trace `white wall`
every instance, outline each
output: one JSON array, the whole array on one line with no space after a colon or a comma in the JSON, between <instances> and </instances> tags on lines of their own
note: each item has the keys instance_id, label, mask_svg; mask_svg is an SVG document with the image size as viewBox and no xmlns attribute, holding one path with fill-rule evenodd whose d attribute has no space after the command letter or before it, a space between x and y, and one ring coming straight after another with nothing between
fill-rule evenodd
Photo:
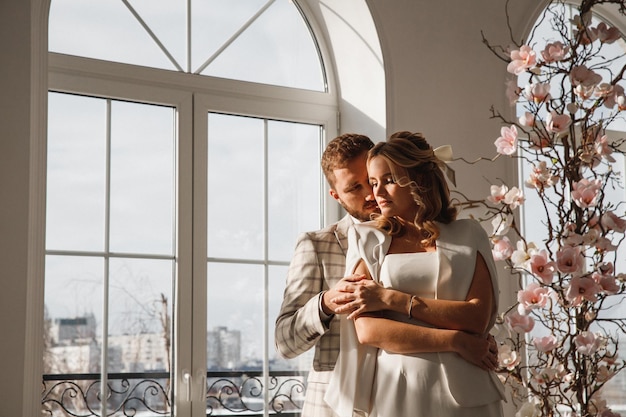
<instances>
[{"instance_id":1,"label":"white wall","mask_svg":"<svg viewBox=\"0 0 626 417\"><path fill-rule=\"evenodd\" d=\"M452 144L456 155L470 159L494 153L493 142L499 134L499 122L489 119L491 104L506 112L504 97L505 65L492 55L481 42L481 29L492 42L507 46L509 39L502 0L453 1L449 0L366 0L381 40L380 46L372 43L371 61L355 63L354 67L367 74L368 68L379 72L384 64L385 86L369 92L361 79L360 84L348 85L350 74L339 71L336 75L345 86L346 98L340 103L345 121L342 131L360 130L375 137L402 129L422 131L434 145ZM31 163L31 146L42 126L31 127L30 117L40 111L35 101L38 86L37 62L33 62L32 39L41 25L31 22L31 8L39 7L41 0L1 0L0 5L0 51L2 58L0 69L0 235L0 333L0 417L31 416L29 401L35 401L32 409L37 410L37 395L40 385L25 387L24 382L33 371L32 358L28 356L28 341L34 337L32 326L37 321L26 309L34 289L28 289L28 278L33 272L33 262L28 257L39 243L29 230L33 223L32 189L40 185L32 178ZM506 179L515 174L511 164L503 158L496 163L471 167L455 164L459 189L474 197L485 197L489 185L481 176ZM543 0L518 0L511 3L510 15L516 38L521 38ZM363 5L361 0L328 1L320 3L316 10L319 15L325 6L327 13L350 1ZM340 46L337 38L331 39L340 53ZM506 284L501 286L503 292L508 295ZM356 27L363 17L351 23ZM341 48L349 48L349 42L344 42ZM343 7L342 13L349 13L349 8ZM339 16L331 13L325 19ZM382 52L383 61L376 56ZM381 116L381 107L387 114Z\"/></svg>"}]
</instances>

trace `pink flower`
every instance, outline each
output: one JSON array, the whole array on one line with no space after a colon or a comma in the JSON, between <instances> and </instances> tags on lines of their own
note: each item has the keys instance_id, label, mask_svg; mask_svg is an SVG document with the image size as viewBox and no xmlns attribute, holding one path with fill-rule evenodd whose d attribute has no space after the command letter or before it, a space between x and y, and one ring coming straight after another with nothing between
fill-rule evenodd
<instances>
[{"instance_id":1,"label":"pink flower","mask_svg":"<svg viewBox=\"0 0 626 417\"><path fill-rule=\"evenodd\" d=\"M542 287L537 282L530 282L525 289L519 290L517 295L518 305L518 313L522 315L527 315L532 310L538 308L542 308L546 306L550 297L550 292L548 288Z\"/></svg>"},{"instance_id":2,"label":"pink flower","mask_svg":"<svg viewBox=\"0 0 626 417\"><path fill-rule=\"evenodd\" d=\"M572 197L577 206L581 208L595 207L597 203L597 199L601 188L601 182L599 179L593 180L583 179L573 183Z\"/></svg>"},{"instance_id":3,"label":"pink flower","mask_svg":"<svg viewBox=\"0 0 626 417\"><path fill-rule=\"evenodd\" d=\"M586 355L592 355L599 349L602 344L602 339L598 337L593 333L588 331L584 331L577 335L574 339L575 344L579 353Z\"/></svg>"},{"instance_id":4,"label":"pink flower","mask_svg":"<svg viewBox=\"0 0 626 417\"><path fill-rule=\"evenodd\" d=\"M532 344L540 351L545 353L550 351L557 347L558 342L555 336L550 335L538 338L533 338Z\"/></svg>"},{"instance_id":5,"label":"pink flower","mask_svg":"<svg viewBox=\"0 0 626 417\"><path fill-rule=\"evenodd\" d=\"M503 202L508 205L509 205L512 210L516 209L520 205L525 201L525 199L522 191L516 187L513 187L505 194Z\"/></svg>"},{"instance_id":6,"label":"pink flower","mask_svg":"<svg viewBox=\"0 0 626 417\"><path fill-rule=\"evenodd\" d=\"M491 185L490 188L491 195L486 198L492 203L497 204L503 202L505 195L508 191L508 187L505 185L497 186L499 185Z\"/></svg>"},{"instance_id":7,"label":"pink flower","mask_svg":"<svg viewBox=\"0 0 626 417\"><path fill-rule=\"evenodd\" d=\"M516 152L517 146L518 132L516 126L512 125L510 128L504 127L501 128L501 135L494 143L496 146L498 153L506 155L511 155Z\"/></svg>"},{"instance_id":8,"label":"pink flower","mask_svg":"<svg viewBox=\"0 0 626 417\"><path fill-rule=\"evenodd\" d=\"M606 294L611 294L609 295L617 294L620 288L620 286L614 276L610 275L604 275L597 273L592 273L592 279L594 279Z\"/></svg>"},{"instance_id":9,"label":"pink flower","mask_svg":"<svg viewBox=\"0 0 626 417\"><path fill-rule=\"evenodd\" d=\"M597 138L594 146L597 153L609 162L617 162L612 156L613 149L609 145L607 135L602 136Z\"/></svg>"},{"instance_id":10,"label":"pink flower","mask_svg":"<svg viewBox=\"0 0 626 417\"><path fill-rule=\"evenodd\" d=\"M521 357L516 351L512 350L509 345L503 345L498 348L498 361L500 366L505 368L509 370L513 370L521 361Z\"/></svg>"},{"instance_id":11,"label":"pink flower","mask_svg":"<svg viewBox=\"0 0 626 417\"><path fill-rule=\"evenodd\" d=\"M547 167L547 163L544 161L540 161L538 165L535 165L529 175L529 179L525 181L526 186L541 190L545 188L551 187L559 181L559 175L552 175L551 171Z\"/></svg>"},{"instance_id":12,"label":"pink flower","mask_svg":"<svg viewBox=\"0 0 626 417\"><path fill-rule=\"evenodd\" d=\"M521 334L530 332L534 328L535 322L533 318L529 315L522 315L517 312L518 311L514 311L505 317L505 320L509 327L515 332Z\"/></svg>"},{"instance_id":13,"label":"pink flower","mask_svg":"<svg viewBox=\"0 0 626 417\"><path fill-rule=\"evenodd\" d=\"M493 228L493 232L492 235L497 236L502 236L506 234L509 230L512 223L512 217L508 215L502 213L496 216L495 216L491 223Z\"/></svg>"},{"instance_id":14,"label":"pink flower","mask_svg":"<svg viewBox=\"0 0 626 417\"><path fill-rule=\"evenodd\" d=\"M550 97L550 89L551 87L549 83L531 83L526 86L524 90L524 97L529 101L534 102L538 104L543 102Z\"/></svg>"},{"instance_id":15,"label":"pink flower","mask_svg":"<svg viewBox=\"0 0 626 417\"><path fill-rule=\"evenodd\" d=\"M531 272L536 276L540 278L542 282L546 285L548 285L552 283L554 275L556 272L556 266L554 262L549 260L549 256L547 250L540 250L539 252L531 256L530 261Z\"/></svg>"},{"instance_id":16,"label":"pink flower","mask_svg":"<svg viewBox=\"0 0 626 417\"><path fill-rule=\"evenodd\" d=\"M534 131L529 133L530 148L536 150L543 151L544 149L552 146L552 142L550 138L546 136L544 132L536 132Z\"/></svg>"},{"instance_id":17,"label":"pink flower","mask_svg":"<svg viewBox=\"0 0 626 417\"><path fill-rule=\"evenodd\" d=\"M600 75L589 69L583 65L573 67L570 73L570 79L573 85L575 86L594 87L602 81L602 77Z\"/></svg>"},{"instance_id":18,"label":"pink flower","mask_svg":"<svg viewBox=\"0 0 626 417\"><path fill-rule=\"evenodd\" d=\"M573 274L577 273L581 271L584 265L584 258L580 251L579 247L566 246L559 249L556 255L557 259L556 264L558 270L563 273L569 273Z\"/></svg>"},{"instance_id":19,"label":"pink flower","mask_svg":"<svg viewBox=\"0 0 626 417\"><path fill-rule=\"evenodd\" d=\"M600 222L603 227L608 230L612 230L621 233L626 233L626 219L619 217L612 211L608 211L602 215Z\"/></svg>"},{"instance_id":20,"label":"pink flower","mask_svg":"<svg viewBox=\"0 0 626 417\"><path fill-rule=\"evenodd\" d=\"M513 248L511 243L507 236L499 238L495 238L493 241L493 246L492 253L495 261L499 261L509 259L513 252Z\"/></svg>"},{"instance_id":21,"label":"pink flower","mask_svg":"<svg viewBox=\"0 0 626 417\"><path fill-rule=\"evenodd\" d=\"M581 234L576 233L576 226L572 223L567 223L564 227L563 231L561 233L563 239L563 243L568 246L577 246L583 244L583 238Z\"/></svg>"},{"instance_id":22,"label":"pink flower","mask_svg":"<svg viewBox=\"0 0 626 417\"><path fill-rule=\"evenodd\" d=\"M578 306L584 301L596 302L598 294L602 291L602 287L593 279L587 276L582 277L573 277L570 282L570 285L567 290L566 299L571 302L573 306Z\"/></svg>"},{"instance_id":23,"label":"pink flower","mask_svg":"<svg viewBox=\"0 0 626 417\"><path fill-rule=\"evenodd\" d=\"M543 58L546 63L551 63L561 61L563 60L569 51L569 46L565 46L561 41L557 41L552 43L548 43L544 49L541 53Z\"/></svg>"},{"instance_id":24,"label":"pink flower","mask_svg":"<svg viewBox=\"0 0 626 417\"><path fill-rule=\"evenodd\" d=\"M519 240L516 245L516 249L511 256L511 260L514 266L514 267L528 269L528 264L531 258L531 256L537 252L537 246L532 242L527 245L521 240Z\"/></svg>"},{"instance_id":25,"label":"pink flower","mask_svg":"<svg viewBox=\"0 0 626 417\"><path fill-rule=\"evenodd\" d=\"M619 95L621 96L617 96L616 101L617 102L619 111L623 111L626 110L626 96L624 95Z\"/></svg>"},{"instance_id":26,"label":"pink flower","mask_svg":"<svg viewBox=\"0 0 626 417\"><path fill-rule=\"evenodd\" d=\"M534 67L536 64L536 55L534 51L527 45L523 45L519 50L513 50L510 55L512 60L507 66L507 71L513 74L518 75L522 73L528 69Z\"/></svg>"},{"instance_id":27,"label":"pink flower","mask_svg":"<svg viewBox=\"0 0 626 417\"><path fill-rule=\"evenodd\" d=\"M622 111L625 110L623 101L624 97L624 89L621 85L617 84L612 87L610 94L609 94L604 97L604 106L611 109L618 103L618 110ZM620 99L622 99L622 103L620 105Z\"/></svg>"},{"instance_id":28,"label":"pink flower","mask_svg":"<svg viewBox=\"0 0 626 417\"><path fill-rule=\"evenodd\" d=\"M572 121L570 116L566 114L558 114L553 111L547 115L546 120L546 128L549 132L556 133L560 133L566 131L570 125Z\"/></svg>"},{"instance_id":29,"label":"pink flower","mask_svg":"<svg viewBox=\"0 0 626 417\"><path fill-rule=\"evenodd\" d=\"M529 112L525 112L522 116L520 116L518 120L521 126L531 127L535 125L535 118L534 114Z\"/></svg>"},{"instance_id":30,"label":"pink flower","mask_svg":"<svg viewBox=\"0 0 626 417\"><path fill-rule=\"evenodd\" d=\"M600 22L596 28L597 38L603 43L610 44L614 42L619 39L620 39L621 35L618 29L614 27L609 28L604 22Z\"/></svg>"}]
</instances>

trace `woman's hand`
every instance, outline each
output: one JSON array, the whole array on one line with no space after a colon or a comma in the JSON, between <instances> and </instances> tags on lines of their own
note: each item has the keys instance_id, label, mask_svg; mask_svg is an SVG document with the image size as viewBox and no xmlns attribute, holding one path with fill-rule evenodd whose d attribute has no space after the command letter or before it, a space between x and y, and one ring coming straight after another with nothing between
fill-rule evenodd
<instances>
[{"instance_id":1,"label":"woman's hand","mask_svg":"<svg viewBox=\"0 0 626 417\"><path fill-rule=\"evenodd\" d=\"M491 334L486 337L470 334L462 331L458 335L455 351L465 360L485 370L491 371L498 368L498 352L497 343Z\"/></svg>"},{"instance_id":2,"label":"woman's hand","mask_svg":"<svg viewBox=\"0 0 626 417\"><path fill-rule=\"evenodd\" d=\"M383 310L387 308L386 299L386 294L388 290L381 285L370 279L351 279L347 277L340 282L343 284L336 288L341 294L331 299L331 302L339 306L335 312L339 314L348 314L347 319L353 319L366 312L374 312Z\"/></svg>"}]
</instances>

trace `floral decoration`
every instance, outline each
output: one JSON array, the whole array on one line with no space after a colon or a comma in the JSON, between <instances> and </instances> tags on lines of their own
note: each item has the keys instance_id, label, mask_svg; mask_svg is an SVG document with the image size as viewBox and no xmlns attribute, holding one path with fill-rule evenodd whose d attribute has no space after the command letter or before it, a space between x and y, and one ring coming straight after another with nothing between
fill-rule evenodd
<instances>
[{"instance_id":1,"label":"floral decoration","mask_svg":"<svg viewBox=\"0 0 626 417\"><path fill-rule=\"evenodd\" d=\"M603 387L626 366L619 354L619 340L626 332L626 317L621 317L617 308L626 296L626 274L616 272L618 252L626 230L626 201L610 201L611 189L623 190L625 174L615 163L617 155L625 153L626 140L610 134L611 127L626 120L626 99L624 91L626 64L613 58L606 50L625 36L618 29L591 17L595 6L612 7L626 17L625 0L584 0L577 6L571 6L576 12L572 18L568 17L569 6L559 0L550 3L541 19L552 27L551 38L532 32L528 39L507 48L492 45L483 35L484 44L504 62L511 79L506 94L521 116L512 121L492 107L491 117L502 122L500 134L495 140L496 155L521 159L529 168L521 188L501 183L493 184L483 200L467 200L467 205L481 204L485 209L478 219L490 223L494 258L504 263L518 282L517 303L502 314L498 326L500 376L510 390L520 416L618 416L603 397ZM525 206L532 195L544 215L535 221L542 229L543 238L530 241L518 223L519 210Z\"/></svg>"}]
</instances>

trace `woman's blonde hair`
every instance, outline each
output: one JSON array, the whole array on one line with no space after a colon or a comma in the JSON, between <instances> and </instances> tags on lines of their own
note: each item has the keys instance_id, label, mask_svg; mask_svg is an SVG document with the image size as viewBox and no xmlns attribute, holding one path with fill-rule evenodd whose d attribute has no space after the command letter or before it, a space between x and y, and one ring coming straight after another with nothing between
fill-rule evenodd
<instances>
[{"instance_id":1,"label":"woman's blonde hair","mask_svg":"<svg viewBox=\"0 0 626 417\"><path fill-rule=\"evenodd\" d=\"M451 201L449 189L442 169L444 162L436 157L432 148L421 133L414 133L406 131L393 133L387 141L378 143L368 152L368 161L375 157L380 157L386 160L390 168L393 180L400 186L409 188L417 207L417 213L413 222L423 234L422 245L431 246L439 236L439 230L435 222L450 223L456 218L457 212ZM402 234L404 230L398 219L387 217L380 214L375 217L377 227L392 235Z\"/></svg>"}]
</instances>

